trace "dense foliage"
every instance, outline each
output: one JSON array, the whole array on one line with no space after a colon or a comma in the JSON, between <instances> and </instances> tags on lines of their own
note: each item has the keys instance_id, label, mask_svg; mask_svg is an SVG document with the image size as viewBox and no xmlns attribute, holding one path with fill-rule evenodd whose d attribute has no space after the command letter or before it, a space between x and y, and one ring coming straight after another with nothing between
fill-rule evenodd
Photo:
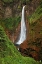
<instances>
[{"instance_id":1,"label":"dense foliage","mask_svg":"<svg viewBox=\"0 0 42 64\"><path fill-rule=\"evenodd\" d=\"M28 17L29 20L31 24L32 23L34 22L42 16L42 4L40 4L33 14Z\"/></svg>"},{"instance_id":2,"label":"dense foliage","mask_svg":"<svg viewBox=\"0 0 42 64\"><path fill-rule=\"evenodd\" d=\"M1 24L0 29L0 64L40 64L34 60L34 59L29 57L25 57L21 56L21 54L17 51L15 47L12 43L8 38L5 33L3 29L4 28L6 28L10 30L14 30L14 32L20 22L21 20L22 19L18 16L16 17L12 17L8 18L0 19L0 26ZM28 18L30 22L30 23L34 23L31 25L31 28L35 27L33 26L37 24L34 24L37 22L34 22L42 16L42 1L41 1L39 6L32 15L28 16ZM4 2L3 4L4 5L4 3L8 3L10 3L14 1L15 2L20 1L18 0L1 0ZM20 0L21 1L21 4L29 4L27 3L32 1L33 0ZM39 54L41 54L40 57L40 59L42 59L41 55L42 57L42 51L41 49ZM32 36L33 36L35 32L34 32L32 28L31 32ZM19 4L18 8L21 9L20 5ZM41 35L42 33L42 28L41 30ZM1 27L2 25L3 27L3 28ZM2 12L2 11L1 10L1 12ZM35 43L34 44L35 46ZM39 45L39 44L38 43L38 45ZM42 63L41 62L41 64L42 64Z\"/></svg>"},{"instance_id":3,"label":"dense foliage","mask_svg":"<svg viewBox=\"0 0 42 64\"><path fill-rule=\"evenodd\" d=\"M4 27L10 30L15 30L16 28L20 22L20 20L21 20L19 16L17 17L13 17L4 19L0 19L0 24Z\"/></svg>"},{"instance_id":4,"label":"dense foliage","mask_svg":"<svg viewBox=\"0 0 42 64\"><path fill-rule=\"evenodd\" d=\"M39 63L34 60L34 59L27 57L29 58L21 56L21 54L17 51L15 47L8 38L5 33L2 27L0 25L0 64L37 64Z\"/></svg>"}]
</instances>

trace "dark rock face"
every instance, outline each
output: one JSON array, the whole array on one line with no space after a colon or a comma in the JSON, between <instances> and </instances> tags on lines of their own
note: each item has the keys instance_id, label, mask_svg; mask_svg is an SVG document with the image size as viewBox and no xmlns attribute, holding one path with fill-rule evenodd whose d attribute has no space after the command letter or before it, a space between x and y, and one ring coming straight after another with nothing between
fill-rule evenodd
<instances>
[{"instance_id":1,"label":"dark rock face","mask_svg":"<svg viewBox=\"0 0 42 64\"><path fill-rule=\"evenodd\" d=\"M6 33L9 38L13 43L16 42L18 37L19 37L20 31L20 24L19 24L15 31L10 30L6 29L5 30Z\"/></svg>"},{"instance_id":2,"label":"dark rock face","mask_svg":"<svg viewBox=\"0 0 42 64\"><path fill-rule=\"evenodd\" d=\"M2 17L5 17L3 18L8 17L20 16L21 16L21 12L23 5L27 5L26 8L27 14L29 15L33 13L38 6L40 2L40 0L32 0L28 2L29 1L23 2L20 0L14 1L9 3L7 2L2 1L4 0L0 0L0 4L1 2L0 7L2 14L0 13ZM9 14L9 12L10 12L10 13ZM6 15L6 13L7 13L7 14ZM8 16L7 15L8 13Z\"/></svg>"},{"instance_id":3,"label":"dark rock face","mask_svg":"<svg viewBox=\"0 0 42 64\"><path fill-rule=\"evenodd\" d=\"M4 14L3 7L3 2L0 0L0 18L2 18Z\"/></svg>"},{"instance_id":4,"label":"dark rock face","mask_svg":"<svg viewBox=\"0 0 42 64\"><path fill-rule=\"evenodd\" d=\"M20 50L19 50L23 56L30 56L30 57L33 57L35 60L42 60L42 35L41 32L42 31L41 28L42 28L42 18L39 19L33 24L31 25L29 24L29 22L26 17L27 37L26 41L23 42L19 47L20 47ZM26 6L26 10L25 11L26 11L26 14L28 16L32 14L38 6L40 2L40 0L31 0L31 2L28 3L28 2L25 2L23 3L21 2L21 0L17 0L11 3L5 3L2 0L0 0L0 18L8 18L9 17L21 16L21 10L22 10L22 6L26 4L27 6ZM13 42L15 42L17 39L19 35L20 32L20 23L16 29L15 32L14 31L13 32L7 29L5 29L6 33L8 35L9 39ZM36 23L36 24L35 23ZM35 24L35 25L34 24ZM32 27L31 27L32 26ZM32 31L32 32L31 32Z\"/></svg>"},{"instance_id":5,"label":"dark rock face","mask_svg":"<svg viewBox=\"0 0 42 64\"><path fill-rule=\"evenodd\" d=\"M40 54L40 50L42 50L41 48L42 48L41 44L42 46L42 39L39 39L39 42L38 39L36 39L35 42L30 41L32 42L28 41L23 41L25 42L20 45L20 50L19 50L23 56L28 56L34 58L36 60L41 60L40 57L39 52Z\"/></svg>"},{"instance_id":6,"label":"dark rock face","mask_svg":"<svg viewBox=\"0 0 42 64\"><path fill-rule=\"evenodd\" d=\"M5 11L4 15L5 14L4 16L5 18L12 17L12 10L9 6L7 7L6 7Z\"/></svg>"},{"instance_id":7,"label":"dark rock face","mask_svg":"<svg viewBox=\"0 0 42 64\"><path fill-rule=\"evenodd\" d=\"M41 27L42 23L41 21L42 21L41 17L40 19L36 21L36 25L34 26L30 26L29 24L29 30L28 35L29 34L27 37L26 41L23 42L20 46L20 51L23 56L28 56L32 57L36 60L42 60L42 36L41 31L42 25ZM32 31L36 33L32 34L34 33L30 33L29 32L32 32L31 31L32 27L34 31ZM33 25L34 25L34 24L33 23Z\"/></svg>"},{"instance_id":8,"label":"dark rock face","mask_svg":"<svg viewBox=\"0 0 42 64\"><path fill-rule=\"evenodd\" d=\"M21 16L21 2L19 1L15 2L17 1L13 2L9 2L11 3L5 2L2 0L0 0L0 8L1 10L0 15L1 13L2 19L4 17L5 18L17 16ZM2 12L3 12L3 16L2 16L1 12ZM0 18L1 18L1 17L0 16Z\"/></svg>"}]
</instances>

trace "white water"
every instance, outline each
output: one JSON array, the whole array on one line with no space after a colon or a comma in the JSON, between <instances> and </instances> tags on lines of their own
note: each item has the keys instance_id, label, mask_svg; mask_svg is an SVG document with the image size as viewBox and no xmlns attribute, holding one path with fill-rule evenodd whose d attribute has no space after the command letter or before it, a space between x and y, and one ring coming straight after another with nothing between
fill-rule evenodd
<instances>
[{"instance_id":1,"label":"white water","mask_svg":"<svg viewBox=\"0 0 42 64\"><path fill-rule=\"evenodd\" d=\"M24 12L25 6L23 6L22 13L21 25L21 28L20 37L17 43L15 43L21 45L19 44L23 43L24 40L26 40L26 28L25 21Z\"/></svg>"}]
</instances>

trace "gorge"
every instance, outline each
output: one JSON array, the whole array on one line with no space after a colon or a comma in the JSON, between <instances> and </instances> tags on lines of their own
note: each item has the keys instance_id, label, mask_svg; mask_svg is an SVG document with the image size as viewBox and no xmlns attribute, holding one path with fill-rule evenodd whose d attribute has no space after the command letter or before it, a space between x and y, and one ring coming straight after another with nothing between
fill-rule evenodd
<instances>
[{"instance_id":1,"label":"gorge","mask_svg":"<svg viewBox=\"0 0 42 64\"><path fill-rule=\"evenodd\" d=\"M0 41L1 47L0 45L1 49L1 56L2 57L6 55L7 56L8 55L9 56L10 54L10 58L13 54L13 58L14 57L16 56L16 57L17 58L17 56L20 57L18 56L19 54L17 53L18 50L17 49L19 45L19 51L20 55L24 57L27 56L25 57L30 57L36 60L36 61L40 61L41 60L42 62L42 0L8 0L10 1L6 0L0 0L0 25L4 28L3 29L2 29L1 28L0 26ZM21 63L22 61L18 61L21 62L19 63L18 62L17 59L16 58L16 60L17 62L18 63L14 63L16 64L26 64L27 63ZM4 34L3 31L3 30L4 29L6 36L7 34L7 38ZM8 41L8 39L11 41L11 43ZM13 49L11 44L12 43L13 45ZM12 64L10 61L9 64ZM15 58L14 58L14 62L15 62L15 59ZM15 43L16 46L14 46ZM11 61L13 59L12 57ZM28 62L27 64L30 64ZM4 52L2 52L3 51L4 49ZM4 64L4 59L3 62ZM21 17L22 15L22 19ZM4 36L6 37L4 38ZM9 47L8 45L9 43ZM10 50L9 48L10 46ZM15 51L16 51L16 52L15 54ZM17 55L16 54L16 53L18 54ZM27 6L24 6L25 5ZM6 38L6 41L5 39ZM4 48L5 47L7 48ZM16 50L15 49L16 47ZM13 51L14 50L14 53ZM8 52L5 52L6 51Z\"/></svg>"}]
</instances>

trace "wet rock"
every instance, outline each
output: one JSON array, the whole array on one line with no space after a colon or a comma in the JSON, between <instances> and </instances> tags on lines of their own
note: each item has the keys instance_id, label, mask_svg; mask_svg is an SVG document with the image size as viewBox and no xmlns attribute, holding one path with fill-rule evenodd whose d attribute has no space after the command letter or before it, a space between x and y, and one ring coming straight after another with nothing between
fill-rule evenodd
<instances>
[{"instance_id":1,"label":"wet rock","mask_svg":"<svg viewBox=\"0 0 42 64\"><path fill-rule=\"evenodd\" d=\"M20 46L20 51L23 56L28 56L32 57L36 60L40 60L40 54L39 56L40 50L42 50L41 46L42 48L41 43L42 45L42 39L40 38L37 38L35 41L35 42L28 40L30 41L27 40L23 42ZM37 40L39 39L39 41Z\"/></svg>"}]
</instances>

